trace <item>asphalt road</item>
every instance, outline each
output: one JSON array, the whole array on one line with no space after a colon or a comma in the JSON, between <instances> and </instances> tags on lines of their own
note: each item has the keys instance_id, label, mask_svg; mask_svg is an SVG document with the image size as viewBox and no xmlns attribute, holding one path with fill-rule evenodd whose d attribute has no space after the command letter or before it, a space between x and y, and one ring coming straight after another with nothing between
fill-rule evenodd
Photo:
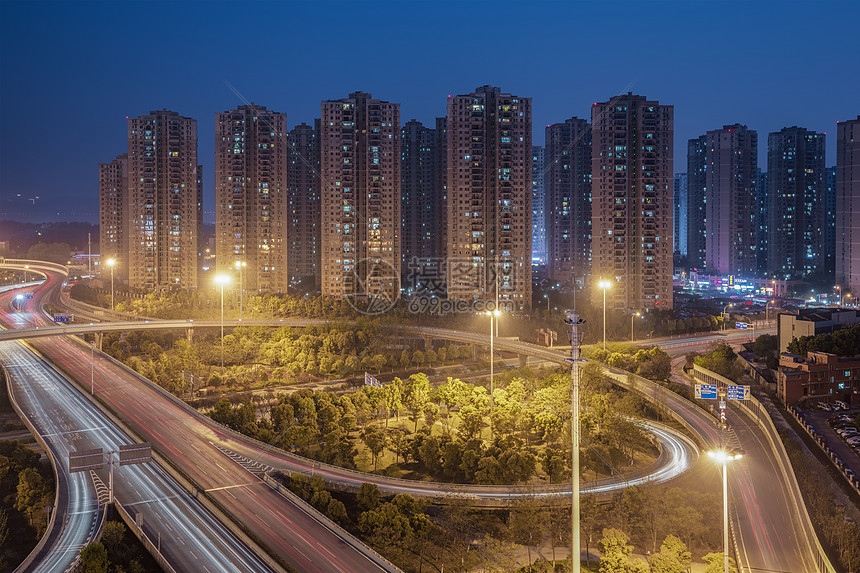
<instances>
[{"instance_id":1,"label":"asphalt road","mask_svg":"<svg viewBox=\"0 0 860 573\"><path fill-rule=\"evenodd\" d=\"M93 482L89 473L66 474L69 452L99 448L108 451L135 442L116 428L107 418L41 358L17 342L0 342L0 359L9 373L15 397L23 411L31 414L30 418L56 456L63 493L58 501L57 531L32 570L43 571L65 571L90 538L98 510ZM268 567L185 491L156 464L115 467L115 496L133 515L143 513L143 530L155 542L161 541L161 551L177 571L242 572L271 571ZM50 344L52 351L63 357L61 363L89 368L89 356L67 340L57 339ZM10 310L10 295L1 295L0 300L0 322L18 326L31 320L34 316ZM109 484L108 469L95 472L104 484Z\"/></svg>"}]
</instances>

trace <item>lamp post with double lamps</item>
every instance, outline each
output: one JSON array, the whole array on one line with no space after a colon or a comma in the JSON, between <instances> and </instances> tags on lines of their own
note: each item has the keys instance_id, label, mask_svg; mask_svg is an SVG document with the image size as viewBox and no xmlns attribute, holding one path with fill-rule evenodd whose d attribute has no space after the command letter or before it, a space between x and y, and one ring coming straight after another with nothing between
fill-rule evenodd
<instances>
[{"instance_id":1,"label":"lamp post with double lamps","mask_svg":"<svg viewBox=\"0 0 860 573\"><path fill-rule=\"evenodd\" d=\"M603 290L603 350L606 350L606 290L611 287L611 283L606 280L600 280L598 284L599 288Z\"/></svg>"},{"instance_id":2,"label":"lamp post with double lamps","mask_svg":"<svg viewBox=\"0 0 860 573\"><path fill-rule=\"evenodd\" d=\"M230 277L227 275L221 274L216 276L215 277L215 282L220 285L221 309L221 323L220 327L221 339L221 364L222 370L224 365L224 286L230 282Z\"/></svg>"},{"instance_id":3,"label":"lamp post with double lamps","mask_svg":"<svg viewBox=\"0 0 860 573\"><path fill-rule=\"evenodd\" d=\"M637 317L641 316L641 312L637 312L635 313L631 313L631 343L635 342L634 341L634 318Z\"/></svg>"},{"instance_id":4,"label":"lamp post with double lamps","mask_svg":"<svg viewBox=\"0 0 860 573\"><path fill-rule=\"evenodd\" d=\"M721 311L721 318L725 316L727 314L726 310L732 307L734 303L730 303L724 306L722 313ZM722 325L722 329L725 330L725 319Z\"/></svg>"},{"instance_id":5,"label":"lamp post with double lamps","mask_svg":"<svg viewBox=\"0 0 860 573\"><path fill-rule=\"evenodd\" d=\"M490 399L491 421L490 427L491 437L492 442L493 434L492 415L494 403L493 395L494 391L494 325L495 321L500 314L498 307L491 311L486 311L486 313L490 318Z\"/></svg>"},{"instance_id":6,"label":"lamp post with double lamps","mask_svg":"<svg viewBox=\"0 0 860 573\"><path fill-rule=\"evenodd\" d=\"M727 475L727 465L730 461L734 461L743 457L744 452L737 450L729 450L721 449L706 452L713 460L722 465L723 491L723 521L724 561L724 572L729 573L729 557L728 553L729 543L728 498Z\"/></svg>"}]
</instances>

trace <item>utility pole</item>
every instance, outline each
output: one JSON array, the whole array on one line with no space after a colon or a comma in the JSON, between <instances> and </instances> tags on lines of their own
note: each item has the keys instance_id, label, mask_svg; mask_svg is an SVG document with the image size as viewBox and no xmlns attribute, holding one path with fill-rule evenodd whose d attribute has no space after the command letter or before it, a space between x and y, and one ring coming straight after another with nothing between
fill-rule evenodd
<instances>
[{"instance_id":1,"label":"utility pole","mask_svg":"<svg viewBox=\"0 0 860 573\"><path fill-rule=\"evenodd\" d=\"M571 354L570 358L571 364L571 437L572 441L571 462L572 469L571 474L571 503L572 515L571 519L572 537L571 557L572 567L572 573L580 573L581 569L580 512L579 456L580 426L579 414L580 406L580 340L579 326L586 322L578 316L575 310L567 312L566 324L570 326Z\"/></svg>"}]
</instances>

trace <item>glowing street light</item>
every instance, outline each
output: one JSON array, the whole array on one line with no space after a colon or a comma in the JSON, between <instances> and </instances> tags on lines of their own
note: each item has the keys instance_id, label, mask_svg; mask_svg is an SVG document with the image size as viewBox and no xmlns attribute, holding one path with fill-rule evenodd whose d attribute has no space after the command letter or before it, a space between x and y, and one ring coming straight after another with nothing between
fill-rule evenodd
<instances>
[{"instance_id":1,"label":"glowing street light","mask_svg":"<svg viewBox=\"0 0 860 573\"><path fill-rule=\"evenodd\" d=\"M215 282L220 285L221 295L221 364L222 370L224 363L224 285L230 283L230 276L221 274L215 276Z\"/></svg>"},{"instance_id":2,"label":"glowing street light","mask_svg":"<svg viewBox=\"0 0 860 573\"><path fill-rule=\"evenodd\" d=\"M110 268L111 274L111 310L113 311L115 307L114 304L114 268L116 264L116 259L110 258L106 261L106 265Z\"/></svg>"},{"instance_id":3,"label":"glowing street light","mask_svg":"<svg viewBox=\"0 0 860 573\"><path fill-rule=\"evenodd\" d=\"M634 341L634 318L640 316L641 316L641 312L631 313L631 343L635 342Z\"/></svg>"},{"instance_id":4,"label":"glowing street light","mask_svg":"<svg viewBox=\"0 0 860 573\"><path fill-rule=\"evenodd\" d=\"M774 305L777 301L775 299L773 300L769 300L766 305L766 324L770 323L769 322L769 305L773 303Z\"/></svg>"},{"instance_id":5,"label":"glowing street light","mask_svg":"<svg viewBox=\"0 0 860 573\"><path fill-rule=\"evenodd\" d=\"M730 461L734 461L743 457L744 452L736 450L729 451L725 450L712 450L707 452L708 456L715 460L718 463L722 465L724 512L723 518L724 556L724 569L725 573L729 573L729 560L728 551L729 543L728 538L729 534L728 511L727 465Z\"/></svg>"},{"instance_id":6,"label":"glowing street light","mask_svg":"<svg viewBox=\"0 0 860 573\"><path fill-rule=\"evenodd\" d=\"M730 303L724 306L722 313L721 311L721 318L725 315L727 314L727 309L732 307L734 303ZM722 325L722 329L725 330L725 320Z\"/></svg>"},{"instance_id":7,"label":"glowing street light","mask_svg":"<svg viewBox=\"0 0 860 573\"><path fill-rule=\"evenodd\" d=\"M611 282L604 280L600 280L597 286L603 290L603 349L606 350L606 290L611 287Z\"/></svg>"}]
</instances>

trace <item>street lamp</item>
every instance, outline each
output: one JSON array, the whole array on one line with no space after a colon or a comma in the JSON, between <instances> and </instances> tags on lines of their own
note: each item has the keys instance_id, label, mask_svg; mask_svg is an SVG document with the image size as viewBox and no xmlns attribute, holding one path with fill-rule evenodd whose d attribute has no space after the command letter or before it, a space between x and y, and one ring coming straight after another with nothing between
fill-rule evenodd
<instances>
[{"instance_id":1,"label":"street lamp","mask_svg":"<svg viewBox=\"0 0 860 573\"><path fill-rule=\"evenodd\" d=\"M635 342L634 341L634 317L636 317L641 316L641 312L631 313L631 343Z\"/></svg>"},{"instance_id":2,"label":"street lamp","mask_svg":"<svg viewBox=\"0 0 860 573\"><path fill-rule=\"evenodd\" d=\"M492 415L494 403L493 399L494 387L494 319L501 315L497 307L494 310L485 312L490 318L490 393L491 423L490 425L491 437L492 442L493 434Z\"/></svg>"},{"instance_id":3,"label":"street lamp","mask_svg":"<svg viewBox=\"0 0 860 573\"><path fill-rule=\"evenodd\" d=\"M215 276L215 282L220 285L221 295L221 364L222 370L224 363L224 285L230 283L230 277L224 274Z\"/></svg>"},{"instance_id":4,"label":"street lamp","mask_svg":"<svg viewBox=\"0 0 860 573\"><path fill-rule=\"evenodd\" d=\"M605 280L601 280L598 284L599 288L603 289L603 349L606 350L606 290L611 287L611 283Z\"/></svg>"},{"instance_id":5,"label":"street lamp","mask_svg":"<svg viewBox=\"0 0 860 573\"><path fill-rule=\"evenodd\" d=\"M721 311L721 318L725 315L727 314L726 310L734 305L732 304L734 303L730 303L724 306L722 313ZM722 325L722 329L725 330L725 320Z\"/></svg>"},{"instance_id":6,"label":"street lamp","mask_svg":"<svg viewBox=\"0 0 860 573\"><path fill-rule=\"evenodd\" d=\"M725 573L729 573L728 538L729 534L728 515L728 499L727 476L727 466L728 462L740 459L743 455L742 451L713 450L707 452L707 455L722 465L724 513L723 518L724 538L724 569Z\"/></svg>"},{"instance_id":7,"label":"street lamp","mask_svg":"<svg viewBox=\"0 0 860 573\"><path fill-rule=\"evenodd\" d=\"M116 260L113 258L111 258L106 261L106 265L110 268L111 274L111 310L114 311L114 268L116 264Z\"/></svg>"},{"instance_id":8,"label":"street lamp","mask_svg":"<svg viewBox=\"0 0 860 573\"><path fill-rule=\"evenodd\" d=\"M772 303L776 304L776 300L769 300L766 305L766 324L769 324L769 305Z\"/></svg>"},{"instance_id":9,"label":"street lamp","mask_svg":"<svg viewBox=\"0 0 860 573\"><path fill-rule=\"evenodd\" d=\"M239 271L240 291L240 320L242 319L243 311L243 295L244 291L243 286L243 279L244 267L246 267L246 261L235 261L235 268Z\"/></svg>"}]
</instances>

